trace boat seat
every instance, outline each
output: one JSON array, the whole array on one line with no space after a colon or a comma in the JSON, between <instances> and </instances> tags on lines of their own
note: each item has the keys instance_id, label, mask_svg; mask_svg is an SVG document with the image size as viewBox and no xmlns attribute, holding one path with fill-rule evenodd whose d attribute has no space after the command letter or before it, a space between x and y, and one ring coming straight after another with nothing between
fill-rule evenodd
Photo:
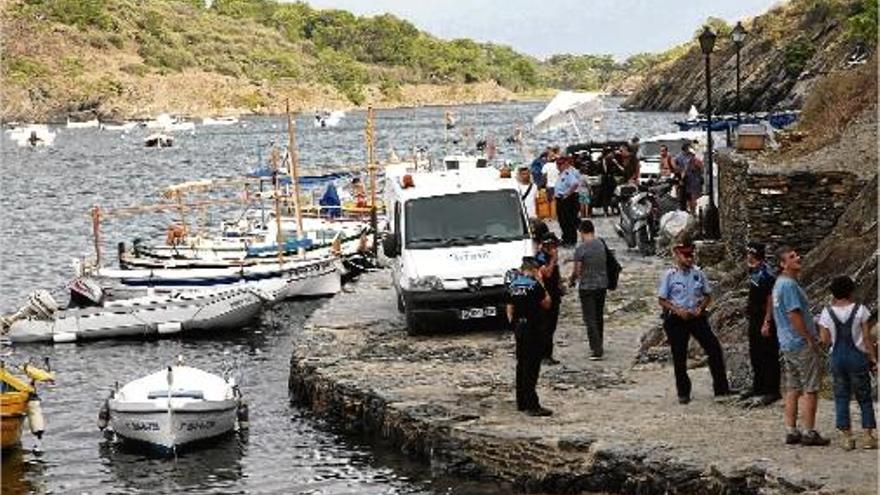
<instances>
[{"instance_id":1,"label":"boat seat","mask_svg":"<svg viewBox=\"0 0 880 495\"><path fill-rule=\"evenodd\" d=\"M171 390L171 398L181 398L204 399L204 395L202 391L198 390ZM149 392L147 398L151 400L155 399L168 398L168 390L157 390Z\"/></svg>"}]
</instances>

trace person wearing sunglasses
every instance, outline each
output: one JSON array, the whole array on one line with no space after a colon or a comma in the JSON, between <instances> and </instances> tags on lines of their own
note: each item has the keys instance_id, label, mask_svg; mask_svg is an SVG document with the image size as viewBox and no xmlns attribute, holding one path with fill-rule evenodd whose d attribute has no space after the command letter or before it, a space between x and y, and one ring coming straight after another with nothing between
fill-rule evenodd
<instances>
[{"instance_id":1,"label":"person wearing sunglasses","mask_svg":"<svg viewBox=\"0 0 880 495\"><path fill-rule=\"evenodd\" d=\"M676 387L679 403L686 404L691 401L691 382L687 370L687 357L689 340L692 335L707 354L715 398L734 394L729 385L720 343L710 328L706 310L712 300L710 283L700 268L695 266L694 259L695 246L691 241L685 240L675 245L672 250L675 266L667 270L661 277L658 293L659 303L663 311L663 325L672 354Z\"/></svg>"}]
</instances>

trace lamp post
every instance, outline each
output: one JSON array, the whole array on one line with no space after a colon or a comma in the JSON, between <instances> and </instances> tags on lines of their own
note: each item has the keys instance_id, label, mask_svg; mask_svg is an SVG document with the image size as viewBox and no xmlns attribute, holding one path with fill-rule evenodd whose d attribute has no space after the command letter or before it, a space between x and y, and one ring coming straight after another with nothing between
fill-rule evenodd
<instances>
[{"instance_id":1,"label":"lamp post","mask_svg":"<svg viewBox=\"0 0 880 495\"><path fill-rule=\"evenodd\" d=\"M717 36L707 25L698 38L702 52L705 56L706 92L707 138L707 156L706 160L709 179L709 203L704 216L704 226L705 234L708 239L718 239L720 235L719 215L715 200L713 160L712 117L710 58Z\"/></svg>"},{"instance_id":2,"label":"lamp post","mask_svg":"<svg viewBox=\"0 0 880 495\"><path fill-rule=\"evenodd\" d=\"M740 115L741 111L740 90L740 52L744 42L747 32L740 21L738 21L731 34L736 50L736 104L737 126L741 124L741 119Z\"/></svg>"}]
</instances>

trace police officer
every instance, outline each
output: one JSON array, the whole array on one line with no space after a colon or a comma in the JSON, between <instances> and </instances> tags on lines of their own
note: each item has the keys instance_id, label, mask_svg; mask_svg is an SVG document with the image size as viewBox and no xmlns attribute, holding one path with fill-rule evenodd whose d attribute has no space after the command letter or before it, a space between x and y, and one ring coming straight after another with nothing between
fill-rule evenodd
<instances>
[{"instance_id":1,"label":"police officer","mask_svg":"<svg viewBox=\"0 0 880 495\"><path fill-rule=\"evenodd\" d=\"M663 309L663 325L672 354L678 399L679 403L686 404L691 400L691 382L687 373L687 355L689 338L693 335L707 355L712 378L715 397L729 396L733 393L728 384L721 346L709 325L706 309L712 300L710 283L700 269L694 265L694 245L689 241L684 241L674 245L673 254L676 265L665 272L661 278L658 293L660 305Z\"/></svg>"},{"instance_id":2,"label":"police officer","mask_svg":"<svg viewBox=\"0 0 880 495\"><path fill-rule=\"evenodd\" d=\"M775 273L765 260L765 245L751 241L746 248L746 261L749 272L749 292L747 309L748 321L749 354L753 375L753 386L741 395L742 400L756 398L746 403L747 406L759 406L768 405L780 399L780 376L779 345L772 316L772 292L776 277Z\"/></svg>"},{"instance_id":3,"label":"police officer","mask_svg":"<svg viewBox=\"0 0 880 495\"><path fill-rule=\"evenodd\" d=\"M523 257L521 270L515 274L508 286L508 303L506 309L508 319L514 331L516 344L516 398L518 410L532 416L551 416L553 411L541 407L535 388L539 374L543 348L543 314L552 304L551 300L540 280L538 261L533 257Z\"/></svg>"},{"instance_id":4,"label":"police officer","mask_svg":"<svg viewBox=\"0 0 880 495\"><path fill-rule=\"evenodd\" d=\"M544 329L543 333L544 343L542 356L545 365L556 365L560 362L553 358L553 340L558 323L561 301L563 294L562 284L558 260L558 246L561 240L552 232L546 234L541 242L540 248L535 257L540 264L539 274L544 287L551 299L551 306L544 314Z\"/></svg>"}]
</instances>

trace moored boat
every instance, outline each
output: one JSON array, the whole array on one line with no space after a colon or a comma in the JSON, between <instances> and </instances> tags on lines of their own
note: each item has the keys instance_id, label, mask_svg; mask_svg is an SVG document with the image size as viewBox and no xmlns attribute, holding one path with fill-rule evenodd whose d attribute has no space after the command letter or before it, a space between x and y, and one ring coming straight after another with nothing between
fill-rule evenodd
<instances>
[{"instance_id":1,"label":"moored boat","mask_svg":"<svg viewBox=\"0 0 880 495\"><path fill-rule=\"evenodd\" d=\"M20 445L24 421L28 421L32 434L41 440L45 428L45 424L40 405L40 399L36 392L35 383L40 382L50 382L54 380L54 375L48 371L48 359L46 365L47 371L26 363L21 370L32 380L30 385L12 373L3 362L0 362L0 447L5 450Z\"/></svg>"},{"instance_id":2,"label":"moored boat","mask_svg":"<svg viewBox=\"0 0 880 495\"><path fill-rule=\"evenodd\" d=\"M87 290L80 290L81 297L72 299L73 306L62 310L48 292L39 290L30 295L25 306L13 315L0 319L3 334L13 343L36 342L52 342L59 343L110 338L165 335L188 331L192 332L237 329L247 325L259 312L263 304L274 297L270 294L264 294L254 287L238 286L157 296L155 295L107 301L96 282L84 282L77 280L71 287L72 291L77 289L77 283L83 284ZM91 290L91 295L81 296ZM77 307L87 301L84 307Z\"/></svg>"},{"instance_id":3,"label":"moored boat","mask_svg":"<svg viewBox=\"0 0 880 495\"><path fill-rule=\"evenodd\" d=\"M135 380L112 392L104 404L98 416L98 427L103 429L109 426L116 435L122 439L172 451L178 448L232 432L238 423L239 428L247 428L247 407L234 380L224 378L190 366L175 365Z\"/></svg>"}]
</instances>

